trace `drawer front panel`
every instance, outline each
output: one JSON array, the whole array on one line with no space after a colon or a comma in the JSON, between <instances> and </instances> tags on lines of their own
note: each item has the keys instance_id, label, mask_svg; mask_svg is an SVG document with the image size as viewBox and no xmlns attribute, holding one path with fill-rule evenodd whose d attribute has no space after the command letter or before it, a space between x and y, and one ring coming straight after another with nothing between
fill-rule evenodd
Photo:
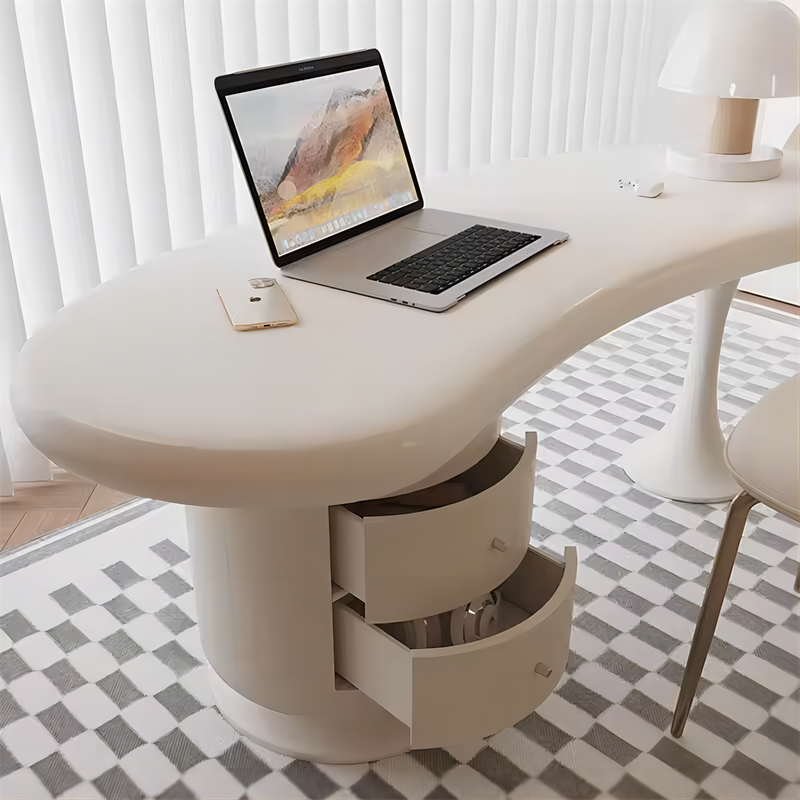
<instances>
[{"instance_id":1,"label":"drawer front panel","mask_svg":"<svg viewBox=\"0 0 800 800\"><path fill-rule=\"evenodd\" d=\"M410 727L413 748L426 748L455 745L493 734L527 716L553 691L565 668L568 656L572 611L572 598L577 568L575 548L567 548L560 579L546 603L530 617L514 627L484 640L459 646L424 650L409 650L384 632L368 624L351 609L334 605L335 657L337 671ZM534 576L537 559L547 558L529 549L522 565ZM541 662L540 672L552 671L547 676L535 671Z\"/></svg>"},{"instance_id":2,"label":"drawer front panel","mask_svg":"<svg viewBox=\"0 0 800 800\"><path fill-rule=\"evenodd\" d=\"M365 602L367 622L391 622L424 617L454 608L496 587L516 569L523 557L529 542L536 447L535 434L531 434L516 466L487 489L457 503L416 513L358 518L345 509L331 509L333 579Z\"/></svg>"},{"instance_id":3,"label":"drawer front panel","mask_svg":"<svg viewBox=\"0 0 800 800\"><path fill-rule=\"evenodd\" d=\"M537 708L555 688L563 673L568 659L572 611L572 596L571 592L549 616L537 624L517 626L526 629L509 631L514 636L503 642L483 641L484 648L444 658L425 658L436 651L413 651L411 742L413 748L427 748L462 743L491 735L514 724ZM552 671L548 678L535 672L537 663L545 664Z\"/></svg>"}]
</instances>

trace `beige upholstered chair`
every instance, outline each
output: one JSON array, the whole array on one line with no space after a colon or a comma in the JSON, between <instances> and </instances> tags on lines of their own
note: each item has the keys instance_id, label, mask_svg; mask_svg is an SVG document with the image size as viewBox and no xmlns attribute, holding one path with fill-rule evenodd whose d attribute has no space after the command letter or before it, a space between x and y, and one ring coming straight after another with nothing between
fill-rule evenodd
<instances>
[{"instance_id":1,"label":"beige upholstered chair","mask_svg":"<svg viewBox=\"0 0 800 800\"><path fill-rule=\"evenodd\" d=\"M746 413L726 443L725 459L734 477L743 489L731 503L696 627L672 723L672 736L681 737L713 637L749 511L760 502L800 522L800 383L796 375L771 391ZM794 590L799 591L800 572Z\"/></svg>"}]
</instances>

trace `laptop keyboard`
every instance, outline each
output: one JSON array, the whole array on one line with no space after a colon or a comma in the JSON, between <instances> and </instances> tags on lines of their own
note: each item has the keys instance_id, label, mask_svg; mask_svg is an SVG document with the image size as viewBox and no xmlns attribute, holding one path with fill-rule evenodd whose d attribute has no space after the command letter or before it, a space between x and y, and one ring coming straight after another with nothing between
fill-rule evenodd
<instances>
[{"instance_id":1,"label":"laptop keyboard","mask_svg":"<svg viewBox=\"0 0 800 800\"><path fill-rule=\"evenodd\" d=\"M400 261L368 277L366 279L432 294L439 294L542 237L536 235L487 226L475 225L433 246Z\"/></svg>"}]
</instances>

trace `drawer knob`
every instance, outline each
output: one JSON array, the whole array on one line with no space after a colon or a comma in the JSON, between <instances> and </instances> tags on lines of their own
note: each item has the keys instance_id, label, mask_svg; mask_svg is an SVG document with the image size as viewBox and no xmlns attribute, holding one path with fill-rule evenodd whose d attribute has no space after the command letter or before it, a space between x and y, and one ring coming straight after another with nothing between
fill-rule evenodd
<instances>
[{"instance_id":1,"label":"drawer knob","mask_svg":"<svg viewBox=\"0 0 800 800\"><path fill-rule=\"evenodd\" d=\"M491 547L501 552L506 552L508 548L507 544L502 540L496 537L495 537L491 544Z\"/></svg>"},{"instance_id":2,"label":"drawer knob","mask_svg":"<svg viewBox=\"0 0 800 800\"><path fill-rule=\"evenodd\" d=\"M542 662L538 662L535 667L534 672L546 678L550 677L552 673L552 669Z\"/></svg>"}]
</instances>

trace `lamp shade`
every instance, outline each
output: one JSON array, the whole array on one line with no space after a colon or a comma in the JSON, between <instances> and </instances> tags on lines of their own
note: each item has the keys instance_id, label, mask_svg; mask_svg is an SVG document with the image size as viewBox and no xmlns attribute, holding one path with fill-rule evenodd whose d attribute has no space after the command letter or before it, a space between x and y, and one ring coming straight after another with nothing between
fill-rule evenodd
<instances>
[{"instance_id":1,"label":"lamp shade","mask_svg":"<svg viewBox=\"0 0 800 800\"><path fill-rule=\"evenodd\" d=\"M665 62L658 84L662 88L692 94L732 98L763 98L796 96L800 94L800 21L790 8L774 0L713 0L696 8L686 19Z\"/></svg>"}]
</instances>

